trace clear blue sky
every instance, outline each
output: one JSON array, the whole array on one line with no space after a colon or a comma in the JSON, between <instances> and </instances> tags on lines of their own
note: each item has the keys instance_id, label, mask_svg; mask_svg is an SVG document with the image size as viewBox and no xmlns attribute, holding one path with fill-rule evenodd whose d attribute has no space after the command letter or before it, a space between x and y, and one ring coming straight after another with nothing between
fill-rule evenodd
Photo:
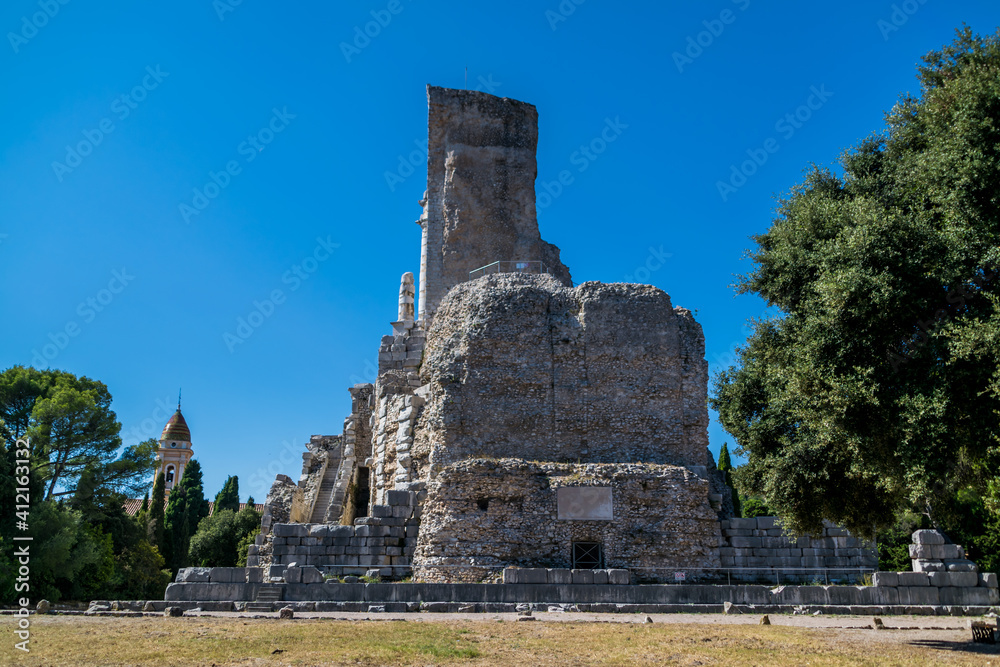
<instances>
[{"instance_id":1,"label":"clear blue sky","mask_svg":"<svg viewBox=\"0 0 1000 667\"><path fill-rule=\"evenodd\" d=\"M344 3L206 0L160 3L7 0L0 10L0 69L5 121L0 127L0 368L33 363L98 378L108 384L128 444L160 433L179 386L209 495L217 492L228 474L239 474L242 495L262 500L277 471L299 477L303 444L311 434L338 434L349 411L348 385L372 379L379 338L390 331L401 273L419 270L418 200L424 191L425 83L458 88L478 88L535 104L539 113L538 192L568 169L574 179L538 213L543 238L559 246L575 280L650 282L670 293L674 304L698 311L712 374L732 361L732 349L746 337L745 321L765 311L760 299L733 296L733 276L750 268L741 255L770 224L775 194L789 190L812 162L829 166L841 151L878 128L900 93L918 91L914 68L921 54L949 42L963 21L984 34L997 29L995 0L813 3L748 0L677 3L560 1L484 3L399 0ZM276 289L285 297L243 343L223 339ZM718 183L754 154L762 163L736 190L720 193ZM710 435L713 452L728 438L713 417ZM619 124L616 139L603 147L598 139L609 121ZM399 165L415 150L416 169Z\"/></svg>"}]
</instances>

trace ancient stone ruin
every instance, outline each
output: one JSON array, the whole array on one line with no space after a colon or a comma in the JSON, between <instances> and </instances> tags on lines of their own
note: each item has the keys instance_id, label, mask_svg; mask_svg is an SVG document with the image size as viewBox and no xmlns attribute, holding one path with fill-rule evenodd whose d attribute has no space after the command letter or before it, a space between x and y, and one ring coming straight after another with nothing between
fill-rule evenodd
<instances>
[{"instance_id":1,"label":"ancient stone ruin","mask_svg":"<svg viewBox=\"0 0 1000 667\"><path fill-rule=\"evenodd\" d=\"M733 572L792 566L860 568L874 565L872 549L842 534L789 542L773 524L759 530L731 520L732 502L708 451L707 366L702 329L688 310L674 306L666 292L648 285L588 282L575 286L555 247L540 238L535 209L537 113L533 105L477 92L428 87L429 133L427 193L422 201L419 287L410 272L402 273L396 320L378 348L378 379L351 388L352 408L341 436L314 436L308 444L299 481L280 475L268 495L258 543L250 548L249 566L268 566L267 575L296 577L297 568L312 566L337 577L366 575L431 582L498 582L509 568L625 572L595 576L597 581L667 581L719 577L723 565Z\"/></svg>"}]
</instances>

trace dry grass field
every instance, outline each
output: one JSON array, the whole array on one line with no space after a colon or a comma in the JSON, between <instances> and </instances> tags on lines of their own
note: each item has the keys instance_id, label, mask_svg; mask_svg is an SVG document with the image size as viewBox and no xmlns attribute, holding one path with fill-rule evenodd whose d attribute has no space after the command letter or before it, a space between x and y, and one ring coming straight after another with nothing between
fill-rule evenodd
<instances>
[{"instance_id":1,"label":"dry grass field","mask_svg":"<svg viewBox=\"0 0 1000 667\"><path fill-rule=\"evenodd\" d=\"M257 619L233 617L127 618L64 616L32 617L31 653L26 654L13 648L15 620L8 616L0 618L4 643L0 650L0 665L217 665L575 665L880 665L967 665L1000 667L998 648L972 644L962 619L949 619L949 629L883 630L860 629L869 619L837 619L838 628L783 625L780 618L771 626L754 625L756 618L724 623L709 617L697 623L668 621L643 624L633 617L610 622L577 621L517 623L513 618L481 617L476 620L456 619L428 620L426 613L418 620Z\"/></svg>"}]
</instances>

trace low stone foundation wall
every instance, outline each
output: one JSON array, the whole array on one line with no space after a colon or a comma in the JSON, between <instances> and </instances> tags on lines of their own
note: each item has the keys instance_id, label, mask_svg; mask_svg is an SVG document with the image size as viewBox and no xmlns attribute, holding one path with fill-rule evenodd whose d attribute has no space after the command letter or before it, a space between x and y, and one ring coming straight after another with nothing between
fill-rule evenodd
<instances>
[{"instance_id":1,"label":"low stone foundation wall","mask_svg":"<svg viewBox=\"0 0 1000 667\"><path fill-rule=\"evenodd\" d=\"M273 566L286 566L291 563L316 566L334 575L364 575L372 569L378 569L380 577L398 579L409 575L419 527L419 512L413 492L390 491L386 494L388 504L372 506L372 516L356 519L354 525L304 524L277 524L273 526L270 547Z\"/></svg>"},{"instance_id":2,"label":"low stone foundation wall","mask_svg":"<svg viewBox=\"0 0 1000 667\"><path fill-rule=\"evenodd\" d=\"M771 570L781 570L781 580L796 583L823 581L832 576L837 583L848 581L859 583L865 573L877 570L878 558L873 546L853 536L846 530L831 524L824 527L823 535L791 538L786 535L776 517L726 519L720 523L724 544L720 550L722 568L732 570L726 573L735 581L757 581L763 579L775 580Z\"/></svg>"},{"instance_id":3,"label":"low stone foundation wall","mask_svg":"<svg viewBox=\"0 0 1000 667\"><path fill-rule=\"evenodd\" d=\"M725 603L790 611L796 606L855 608L851 613L897 613L983 614L1000 603L997 587L952 588L865 586L782 586L774 588L748 585L620 585L486 584L354 584L286 584L281 587L281 606L288 602L321 603L393 603L530 604L601 605L609 612L619 605L644 605L675 606L674 612L693 611L696 605L706 606L706 611L721 611ZM196 603L203 600L238 602L253 601L261 584L174 583L167 588L167 601ZM923 592L930 590L939 591L935 602Z\"/></svg>"}]
</instances>

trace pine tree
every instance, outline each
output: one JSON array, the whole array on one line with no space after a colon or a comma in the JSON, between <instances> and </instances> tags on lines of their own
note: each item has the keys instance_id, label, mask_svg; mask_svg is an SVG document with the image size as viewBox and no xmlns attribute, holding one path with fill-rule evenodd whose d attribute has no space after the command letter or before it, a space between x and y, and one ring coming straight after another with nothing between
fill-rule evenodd
<instances>
[{"instance_id":1,"label":"pine tree","mask_svg":"<svg viewBox=\"0 0 1000 667\"><path fill-rule=\"evenodd\" d=\"M161 470L155 481L149 506L146 526L148 541L159 549L162 553L166 553L164 532L165 514L165 475Z\"/></svg>"},{"instance_id":2,"label":"pine tree","mask_svg":"<svg viewBox=\"0 0 1000 667\"><path fill-rule=\"evenodd\" d=\"M229 509L235 512L239 511L239 505L238 476L229 476L222 489L215 498L213 513L217 513L223 510Z\"/></svg>"},{"instance_id":3,"label":"pine tree","mask_svg":"<svg viewBox=\"0 0 1000 667\"><path fill-rule=\"evenodd\" d=\"M174 570L187 566L190 539L202 519L208 516L208 501L204 498L202 474L199 463L192 459L187 465L180 480L171 491L164 518L165 538L169 545L166 551L170 554L168 565Z\"/></svg>"}]
</instances>

